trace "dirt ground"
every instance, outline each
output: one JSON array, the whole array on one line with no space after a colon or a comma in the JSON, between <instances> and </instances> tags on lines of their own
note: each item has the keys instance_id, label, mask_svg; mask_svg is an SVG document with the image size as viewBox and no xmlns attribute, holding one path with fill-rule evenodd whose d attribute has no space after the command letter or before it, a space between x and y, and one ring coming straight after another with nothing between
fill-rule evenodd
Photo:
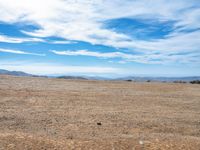
<instances>
[{"instance_id":1,"label":"dirt ground","mask_svg":"<svg viewBox=\"0 0 200 150\"><path fill-rule=\"evenodd\" d=\"M0 75L0 150L46 150L50 149L59 150L97 150L192 150L200 150L200 85L167 83L141 83L121 81L94 81L55 79L39 78L5 76Z\"/></svg>"}]
</instances>

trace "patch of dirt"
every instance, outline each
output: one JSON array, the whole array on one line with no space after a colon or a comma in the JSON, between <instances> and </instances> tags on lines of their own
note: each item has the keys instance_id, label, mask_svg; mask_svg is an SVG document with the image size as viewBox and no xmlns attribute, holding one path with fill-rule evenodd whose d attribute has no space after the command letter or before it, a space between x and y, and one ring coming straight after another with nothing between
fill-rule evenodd
<instances>
[{"instance_id":1,"label":"patch of dirt","mask_svg":"<svg viewBox=\"0 0 200 150\"><path fill-rule=\"evenodd\" d=\"M92 149L107 150L152 150L156 149L165 150L200 150L200 85L169 83L143 83L131 82L109 81L97 81L75 80L55 79L7 76L0 76L0 150L36 150L40 149L67 150L83 149L84 150Z\"/></svg>"}]
</instances>

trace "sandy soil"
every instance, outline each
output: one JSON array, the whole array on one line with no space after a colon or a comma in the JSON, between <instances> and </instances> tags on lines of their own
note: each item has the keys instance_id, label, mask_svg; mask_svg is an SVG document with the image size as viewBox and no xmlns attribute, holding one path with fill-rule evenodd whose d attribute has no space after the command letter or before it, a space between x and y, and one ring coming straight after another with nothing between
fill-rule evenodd
<instances>
[{"instance_id":1,"label":"sandy soil","mask_svg":"<svg viewBox=\"0 0 200 150\"><path fill-rule=\"evenodd\" d=\"M80 149L87 150L91 149L108 150L188 150L200 150L200 85L167 83L143 83L111 81L88 81L57 79L36 78L24 77L0 76L0 150L29 150L33 149L76 150Z\"/></svg>"}]
</instances>

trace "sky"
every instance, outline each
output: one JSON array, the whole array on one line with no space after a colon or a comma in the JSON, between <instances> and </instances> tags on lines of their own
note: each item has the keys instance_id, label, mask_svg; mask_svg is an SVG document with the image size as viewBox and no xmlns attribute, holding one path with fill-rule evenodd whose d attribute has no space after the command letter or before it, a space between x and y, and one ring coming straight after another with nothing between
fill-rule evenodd
<instances>
[{"instance_id":1,"label":"sky","mask_svg":"<svg viewBox=\"0 0 200 150\"><path fill-rule=\"evenodd\" d=\"M26 0L0 0L0 69L22 71L33 74L44 75L82 75L111 77L134 76L200 76L200 0L103 0Z\"/></svg>"}]
</instances>

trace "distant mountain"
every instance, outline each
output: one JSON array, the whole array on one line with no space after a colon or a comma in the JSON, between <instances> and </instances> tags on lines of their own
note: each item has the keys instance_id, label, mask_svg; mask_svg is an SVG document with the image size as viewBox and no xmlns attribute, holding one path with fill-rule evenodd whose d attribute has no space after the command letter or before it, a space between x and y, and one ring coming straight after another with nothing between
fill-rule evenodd
<instances>
[{"instance_id":1,"label":"distant mountain","mask_svg":"<svg viewBox=\"0 0 200 150\"><path fill-rule=\"evenodd\" d=\"M167 82L182 81L188 82L196 80L200 80L200 76L188 77L134 77L130 76L128 77L119 78L115 79L118 80L133 81L139 81L143 82L144 81L156 81Z\"/></svg>"},{"instance_id":2,"label":"distant mountain","mask_svg":"<svg viewBox=\"0 0 200 150\"><path fill-rule=\"evenodd\" d=\"M0 75L10 75L17 76L30 77L46 77L48 76L43 76L30 74L20 71L10 71L2 69L0 69Z\"/></svg>"},{"instance_id":3,"label":"distant mountain","mask_svg":"<svg viewBox=\"0 0 200 150\"><path fill-rule=\"evenodd\" d=\"M109 78L98 76L83 76L83 77L88 79L89 80L113 80L113 78Z\"/></svg>"},{"instance_id":4,"label":"distant mountain","mask_svg":"<svg viewBox=\"0 0 200 150\"><path fill-rule=\"evenodd\" d=\"M200 76L186 77L145 77L131 76L119 78L113 79L115 78L108 78L97 76L58 76L56 77L52 77L53 78L66 79L83 80L115 80L128 81L132 81L147 82L145 81L151 82L152 80L152 82L156 81L161 82L182 82L180 81L187 82L200 80ZM51 76L42 76L29 74L21 71L10 71L2 69L0 69L0 75L8 75L19 76L36 77L49 77L51 78Z\"/></svg>"},{"instance_id":5,"label":"distant mountain","mask_svg":"<svg viewBox=\"0 0 200 150\"><path fill-rule=\"evenodd\" d=\"M97 76L86 76L82 75L84 76L59 76L56 78L67 79L74 79L87 80L114 80L110 78L108 78Z\"/></svg>"},{"instance_id":6,"label":"distant mountain","mask_svg":"<svg viewBox=\"0 0 200 150\"><path fill-rule=\"evenodd\" d=\"M0 69L0 75L8 75L21 76L35 76L31 74L30 74L20 71L7 71L9 70Z\"/></svg>"},{"instance_id":7,"label":"distant mountain","mask_svg":"<svg viewBox=\"0 0 200 150\"><path fill-rule=\"evenodd\" d=\"M89 80L87 78L79 76L60 76L56 78L61 79L68 79L81 80Z\"/></svg>"}]
</instances>

